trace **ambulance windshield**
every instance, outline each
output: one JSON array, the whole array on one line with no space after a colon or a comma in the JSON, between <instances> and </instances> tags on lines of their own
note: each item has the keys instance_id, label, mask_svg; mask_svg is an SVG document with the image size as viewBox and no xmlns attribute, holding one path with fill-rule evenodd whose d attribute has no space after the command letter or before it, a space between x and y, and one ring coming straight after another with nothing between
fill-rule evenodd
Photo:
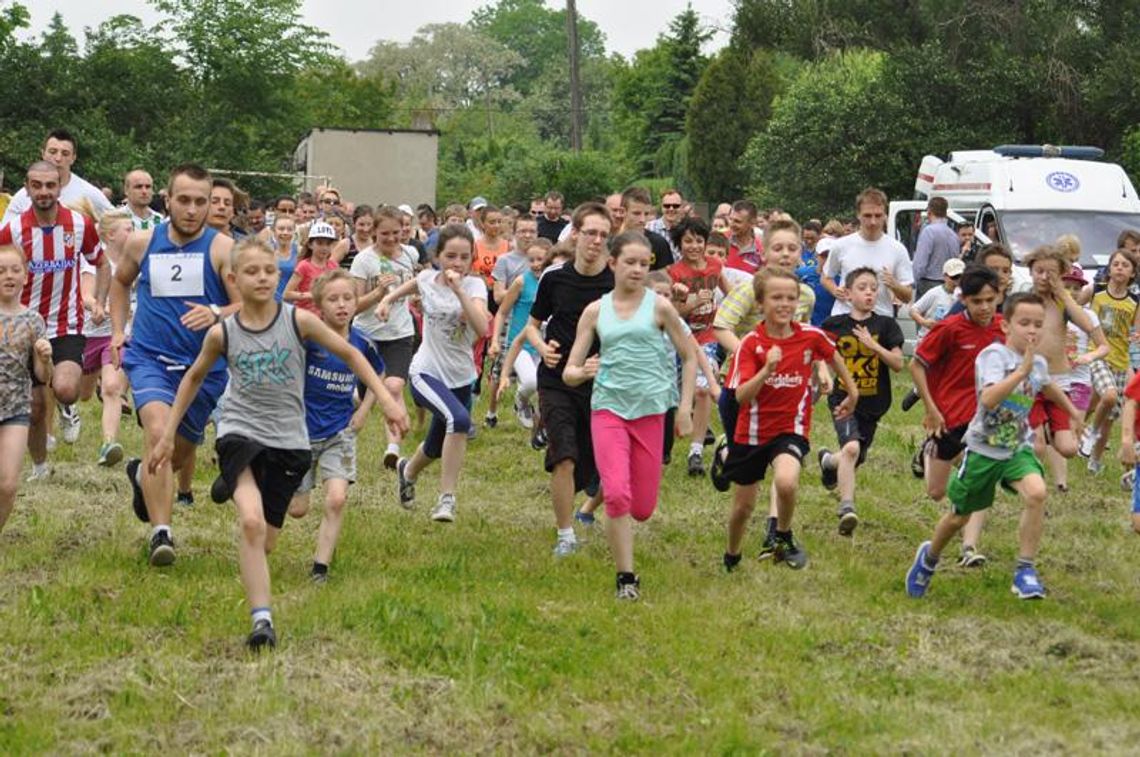
<instances>
[{"instance_id":1,"label":"ambulance windshield","mask_svg":"<svg viewBox=\"0 0 1140 757\"><path fill-rule=\"evenodd\" d=\"M1006 211L1001 214L1001 240L1011 247L1017 261L1038 246L1055 242L1063 234L1073 234L1079 239L1082 249L1080 264L1085 268L1099 268L1107 263L1107 258L1115 248L1118 235L1126 229L1140 230L1140 214L1093 211Z\"/></svg>"}]
</instances>

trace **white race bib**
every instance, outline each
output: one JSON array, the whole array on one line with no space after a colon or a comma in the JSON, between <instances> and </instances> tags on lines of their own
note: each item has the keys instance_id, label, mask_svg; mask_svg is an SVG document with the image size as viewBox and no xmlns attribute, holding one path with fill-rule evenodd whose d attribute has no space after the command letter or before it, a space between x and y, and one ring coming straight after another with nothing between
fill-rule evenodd
<instances>
[{"instance_id":1,"label":"white race bib","mask_svg":"<svg viewBox=\"0 0 1140 757\"><path fill-rule=\"evenodd\" d=\"M148 255L151 296L162 298L176 297L181 298L204 296L204 266L208 258L200 253L153 253Z\"/></svg>"}]
</instances>

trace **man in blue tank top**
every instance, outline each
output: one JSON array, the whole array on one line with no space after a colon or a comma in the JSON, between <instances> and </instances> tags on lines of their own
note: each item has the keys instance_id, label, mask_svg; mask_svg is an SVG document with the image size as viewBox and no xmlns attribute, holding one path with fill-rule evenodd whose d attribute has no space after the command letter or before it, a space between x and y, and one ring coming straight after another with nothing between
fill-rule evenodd
<instances>
[{"instance_id":1,"label":"man in blue tank top","mask_svg":"<svg viewBox=\"0 0 1140 757\"><path fill-rule=\"evenodd\" d=\"M208 328L238 308L239 298L233 284L226 280L233 240L207 227L212 181L210 174L198 165L186 164L173 170L168 188L169 220L149 229L131 233L111 285L112 359L126 371L134 396L139 422L144 432L144 457L148 458L160 440L182 376L198 355ZM149 562L157 567L171 564L175 556L171 528L174 472L193 461L196 446L203 441L206 424L226 384L225 361L217 361L180 425L172 463L151 474L138 458L128 462L126 469L134 493L133 504L136 516L152 525ZM129 344L124 348L131 287L138 278L137 305Z\"/></svg>"}]
</instances>

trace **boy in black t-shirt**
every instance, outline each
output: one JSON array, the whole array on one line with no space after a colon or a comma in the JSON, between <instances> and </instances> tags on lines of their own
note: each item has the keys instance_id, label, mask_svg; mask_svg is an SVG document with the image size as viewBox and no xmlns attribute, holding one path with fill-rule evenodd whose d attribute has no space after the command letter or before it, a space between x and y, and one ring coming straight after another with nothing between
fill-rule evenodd
<instances>
[{"instance_id":1,"label":"boy in black t-shirt","mask_svg":"<svg viewBox=\"0 0 1140 757\"><path fill-rule=\"evenodd\" d=\"M854 414L835 420L835 408L846 394L839 387L830 395L829 403L840 448L836 454L821 448L819 455L822 483L828 490L839 488L839 534L850 537L858 523L854 500L856 467L862 464L873 441L879 419L889 410L892 398L889 373L883 366L897 372L903 368L903 334L896 320L873 312L880 284L874 269L863 267L850 271L844 283L849 293L851 312L826 319L820 327L832 336L858 388L859 396Z\"/></svg>"},{"instance_id":2,"label":"boy in black t-shirt","mask_svg":"<svg viewBox=\"0 0 1140 757\"><path fill-rule=\"evenodd\" d=\"M526 329L526 337L543 359L536 372L540 412L547 435L545 467L551 474L551 492L558 533L554 553L557 558L574 554L578 546L573 527L573 502L575 493L597 482L590 424L592 380L572 388L563 382L562 375L570 349L574 342L580 317L585 307L614 288L614 275L608 264L607 238L611 229L611 217L606 207L598 203L585 203L574 211L572 223L577 233L575 260L547 270L541 277ZM596 361L598 346L595 340L588 357ZM546 321L546 342L542 340L540 328Z\"/></svg>"}]
</instances>

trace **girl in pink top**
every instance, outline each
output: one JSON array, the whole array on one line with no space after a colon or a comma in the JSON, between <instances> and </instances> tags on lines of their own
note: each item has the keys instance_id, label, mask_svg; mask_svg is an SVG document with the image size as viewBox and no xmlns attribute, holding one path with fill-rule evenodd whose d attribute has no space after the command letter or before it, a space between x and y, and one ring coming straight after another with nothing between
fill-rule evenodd
<instances>
[{"instance_id":1,"label":"girl in pink top","mask_svg":"<svg viewBox=\"0 0 1140 757\"><path fill-rule=\"evenodd\" d=\"M312 301L311 289L314 282L324 273L338 267L331 254L338 237L335 230L329 223L316 221L311 226L307 240L289 281L283 293L284 301L319 315L319 311Z\"/></svg>"}]
</instances>

